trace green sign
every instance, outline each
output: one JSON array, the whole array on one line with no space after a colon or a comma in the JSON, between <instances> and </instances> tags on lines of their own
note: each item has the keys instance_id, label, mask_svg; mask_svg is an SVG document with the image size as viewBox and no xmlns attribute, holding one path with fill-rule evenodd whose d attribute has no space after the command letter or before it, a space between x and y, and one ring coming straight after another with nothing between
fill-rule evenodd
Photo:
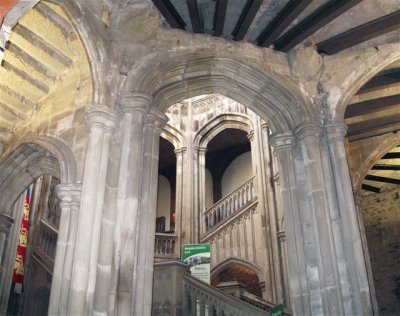
<instances>
[{"instance_id":1,"label":"green sign","mask_svg":"<svg viewBox=\"0 0 400 316\"><path fill-rule=\"evenodd\" d=\"M279 305L278 305L270 309L270 316L280 316L284 315L283 308L284 310L284 306L281 304Z\"/></svg>"},{"instance_id":2,"label":"green sign","mask_svg":"<svg viewBox=\"0 0 400 316\"><path fill-rule=\"evenodd\" d=\"M210 244L191 244L187 245L182 245L182 259L185 263L189 265L191 273L193 276L209 284L210 284L210 253L211 249Z\"/></svg>"}]
</instances>

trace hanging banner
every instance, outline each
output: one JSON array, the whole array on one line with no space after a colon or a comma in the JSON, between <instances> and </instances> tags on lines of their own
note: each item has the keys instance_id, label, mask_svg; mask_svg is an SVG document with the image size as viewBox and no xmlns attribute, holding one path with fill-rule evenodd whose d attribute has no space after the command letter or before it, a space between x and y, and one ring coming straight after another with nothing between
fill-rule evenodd
<instances>
[{"instance_id":1,"label":"hanging banner","mask_svg":"<svg viewBox=\"0 0 400 316\"><path fill-rule=\"evenodd\" d=\"M12 281L14 285L14 292L18 294L22 293L22 290L24 275L25 260L28 237L29 219L30 197L30 190L28 187L26 194L23 212L23 217L21 223L18 243L16 256L14 266Z\"/></svg>"},{"instance_id":2,"label":"hanging banner","mask_svg":"<svg viewBox=\"0 0 400 316\"><path fill-rule=\"evenodd\" d=\"M211 249L210 244L190 244L188 245L183 245L182 250L182 259L185 263L189 265L190 269L192 275L197 278L210 285L210 273L211 269L210 268L211 264L210 255Z\"/></svg>"}]
</instances>

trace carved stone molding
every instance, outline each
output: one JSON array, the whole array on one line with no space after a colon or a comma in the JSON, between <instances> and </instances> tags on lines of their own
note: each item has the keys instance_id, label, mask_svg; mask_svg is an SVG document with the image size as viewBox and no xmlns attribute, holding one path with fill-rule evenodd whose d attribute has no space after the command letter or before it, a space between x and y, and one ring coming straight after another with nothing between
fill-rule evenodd
<instances>
[{"instance_id":1,"label":"carved stone molding","mask_svg":"<svg viewBox=\"0 0 400 316\"><path fill-rule=\"evenodd\" d=\"M123 94L120 100L120 102L122 109L125 113L129 113L140 112L144 114L149 112L149 110L153 102L153 98L151 94L144 92L129 92L124 94Z\"/></svg>"},{"instance_id":2,"label":"carved stone molding","mask_svg":"<svg viewBox=\"0 0 400 316\"><path fill-rule=\"evenodd\" d=\"M9 234L8 233L14 222L14 219L6 215L2 214L0 214L0 232L7 234Z\"/></svg>"},{"instance_id":3,"label":"carved stone molding","mask_svg":"<svg viewBox=\"0 0 400 316\"><path fill-rule=\"evenodd\" d=\"M293 148L295 141L294 143L294 138L291 132L287 132L280 134L276 134L272 136L271 141L272 146L278 151L283 149L292 148Z\"/></svg>"},{"instance_id":4,"label":"carved stone molding","mask_svg":"<svg viewBox=\"0 0 400 316\"><path fill-rule=\"evenodd\" d=\"M326 133L328 141L329 142L340 141L344 141L344 139L346 135L348 129L347 125L341 123L337 123L335 124L329 124L325 125Z\"/></svg>"},{"instance_id":5,"label":"carved stone molding","mask_svg":"<svg viewBox=\"0 0 400 316\"><path fill-rule=\"evenodd\" d=\"M86 113L86 120L89 128L95 127L93 126L99 127L106 133L112 134L113 131L117 125L117 124L120 119L117 113L113 110L105 106L99 105L95 105L87 108Z\"/></svg>"},{"instance_id":6,"label":"carved stone molding","mask_svg":"<svg viewBox=\"0 0 400 316\"><path fill-rule=\"evenodd\" d=\"M308 123L301 124L296 130L294 133L296 141L301 141L307 138L312 137L320 138L322 134L323 130L321 125L312 122L308 122Z\"/></svg>"}]
</instances>

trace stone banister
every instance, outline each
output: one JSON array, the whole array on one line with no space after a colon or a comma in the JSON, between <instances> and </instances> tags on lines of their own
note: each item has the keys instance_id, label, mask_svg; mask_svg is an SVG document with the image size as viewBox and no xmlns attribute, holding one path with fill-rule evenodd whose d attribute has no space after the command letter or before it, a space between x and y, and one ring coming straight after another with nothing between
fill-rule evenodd
<instances>
[{"instance_id":1,"label":"stone banister","mask_svg":"<svg viewBox=\"0 0 400 316\"><path fill-rule=\"evenodd\" d=\"M254 177L248 181L232 192L217 202L212 206L208 209L203 212L203 234L205 233L216 225L222 222L228 218L251 201L256 197L255 184Z\"/></svg>"},{"instance_id":2,"label":"stone banister","mask_svg":"<svg viewBox=\"0 0 400 316\"><path fill-rule=\"evenodd\" d=\"M187 273L183 278L183 299L182 306L183 311L182 315L188 315L192 316L203 315L215 315L219 316L226 315L232 315L245 316L249 315L256 316L266 315L265 311L249 304L233 296L215 288L203 282L198 280Z\"/></svg>"},{"instance_id":3,"label":"stone banister","mask_svg":"<svg viewBox=\"0 0 400 316\"><path fill-rule=\"evenodd\" d=\"M155 236L155 244L154 248L155 256L160 257L160 256L164 257L179 257L179 249L180 248L176 247L177 241L177 236L173 234L165 233L156 233Z\"/></svg>"}]
</instances>

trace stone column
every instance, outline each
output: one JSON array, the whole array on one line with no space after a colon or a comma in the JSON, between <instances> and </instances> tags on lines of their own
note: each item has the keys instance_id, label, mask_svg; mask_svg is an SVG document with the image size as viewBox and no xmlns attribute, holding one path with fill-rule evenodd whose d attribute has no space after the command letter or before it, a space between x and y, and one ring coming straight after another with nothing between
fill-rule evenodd
<instances>
[{"instance_id":1,"label":"stone column","mask_svg":"<svg viewBox=\"0 0 400 316\"><path fill-rule=\"evenodd\" d=\"M105 184L107 171L110 139L119 117L110 109L104 106L93 106L87 109L86 118L89 129L89 134L85 164L82 192L82 197L77 234L77 240L74 254L72 275L69 308L68 313L72 315L87 315L92 313L93 299L95 288L101 224L104 200Z\"/></svg>"},{"instance_id":2,"label":"stone column","mask_svg":"<svg viewBox=\"0 0 400 316\"><path fill-rule=\"evenodd\" d=\"M287 240L288 266L290 291L292 302L292 307L294 315L311 315L309 288L309 282L307 276L306 264L304 252L302 228L300 214L300 208L297 187L297 182L293 155L294 139L291 132L275 135L271 141L276 151L280 176L281 199L285 222L284 221Z\"/></svg>"},{"instance_id":3,"label":"stone column","mask_svg":"<svg viewBox=\"0 0 400 316\"><path fill-rule=\"evenodd\" d=\"M139 238L137 246L137 262L136 269L134 273L135 287L132 298L132 310L134 315L151 315L153 275L154 257L155 227L156 213L158 172L159 146L160 133L167 120L166 115L153 108L145 117L145 121L143 143L143 161L141 179L142 179L141 192L139 203L139 219L137 227L139 234Z\"/></svg>"},{"instance_id":4,"label":"stone column","mask_svg":"<svg viewBox=\"0 0 400 316\"><path fill-rule=\"evenodd\" d=\"M178 256L180 254L181 244L182 222L183 200L183 183L184 185L183 176L184 171L183 166L183 161L186 150L185 146L181 148L175 149L176 158L177 162L176 169L176 181L175 210L176 208L175 217L175 234L177 237L177 241L175 247L175 252Z\"/></svg>"},{"instance_id":5,"label":"stone column","mask_svg":"<svg viewBox=\"0 0 400 316\"><path fill-rule=\"evenodd\" d=\"M112 274L110 306L109 307L111 314L122 315L131 315L131 302L135 279L135 260L137 253L137 224L139 208L140 192L143 179L142 174L144 122L145 116L149 109L152 102L152 96L147 93L134 93L128 93L122 96L121 104L124 115L122 126L122 132L121 153L117 195L117 208L116 221L114 233L114 265ZM102 313L106 312L106 304L108 292L99 289L102 294L96 298L98 309Z\"/></svg>"},{"instance_id":6,"label":"stone column","mask_svg":"<svg viewBox=\"0 0 400 316\"><path fill-rule=\"evenodd\" d=\"M360 315L372 315L372 307L369 288L365 261L362 247L362 243L351 183L350 175L347 162L344 144L344 140L347 130L347 126L343 124L329 124L325 126L327 132L327 136L334 178L341 221L341 232L344 242L344 250L347 260L347 267L352 289L353 303L355 306L355 314Z\"/></svg>"},{"instance_id":7,"label":"stone column","mask_svg":"<svg viewBox=\"0 0 400 316\"><path fill-rule=\"evenodd\" d=\"M301 221L303 229L304 251L306 256L307 274L309 281L309 285L311 312L314 315L324 314L329 315L344 315L344 310L343 301L340 294L340 281L335 248L332 224L324 171L322 160L321 141L322 130L319 125L312 123L307 123L301 125L295 132L296 139L298 143L295 152L295 159L296 173L298 181L298 190L300 198L300 203Z\"/></svg>"},{"instance_id":8,"label":"stone column","mask_svg":"<svg viewBox=\"0 0 400 316\"><path fill-rule=\"evenodd\" d=\"M73 248L75 243L77 220L77 208L73 206L76 202L79 205L81 194L81 184L59 184L56 188L57 193L60 200L61 214L54 265L49 306L49 315L65 315L67 311L67 300L70 281L70 275L72 268L72 264ZM62 291L64 296L62 299L61 295Z\"/></svg>"},{"instance_id":9,"label":"stone column","mask_svg":"<svg viewBox=\"0 0 400 316\"><path fill-rule=\"evenodd\" d=\"M195 200L197 194L197 200L199 201L197 211L194 215L194 220L197 219L198 221L196 238L193 242L199 242L201 235L205 233L204 226L205 226L204 222L203 213L206 208L206 195L205 191L206 181L206 156L207 148L199 147L197 150L197 156L198 158L196 162L197 166L197 170L198 178L195 177L195 189L197 185L197 189L195 192Z\"/></svg>"},{"instance_id":10,"label":"stone column","mask_svg":"<svg viewBox=\"0 0 400 316\"><path fill-rule=\"evenodd\" d=\"M5 261L5 256L7 244L7 240L10 232L10 230L14 222L13 218L10 217L6 215L1 214L0 217L0 280L3 280L4 272L5 274L5 266L3 261Z\"/></svg>"},{"instance_id":11,"label":"stone column","mask_svg":"<svg viewBox=\"0 0 400 316\"><path fill-rule=\"evenodd\" d=\"M70 195L70 212L68 232L67 240L64 259L63 258L64 265L62 273L63 277L61 285L60 301L59 306L59 315L67 315L69 295L71 283L71 279L73 260L74 252L76 241L76 235L78 226L79 210L81 202L82 189L82 185L79 183L70 186L67 188L63 187L59 194L63 192L64 190L68 190L68 194Z\"/></svg>"}]
</instances>

